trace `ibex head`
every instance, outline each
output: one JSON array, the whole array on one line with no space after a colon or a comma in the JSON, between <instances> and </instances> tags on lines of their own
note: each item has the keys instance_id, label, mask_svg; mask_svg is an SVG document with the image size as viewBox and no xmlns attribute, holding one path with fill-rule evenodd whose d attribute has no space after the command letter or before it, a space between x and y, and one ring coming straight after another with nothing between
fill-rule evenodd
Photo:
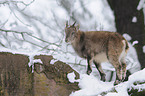
<instances>
[{"instance_id":1,"label":"ibex head","mask_svg":"<svg viewBox=\"0 0 145 96\"><path fill-rule=\"evenodd\" d=\"M76 21L75 23L74 21L74 24L70 26L68 24L68 20L66 23L65 31L66 39L65 37L65 42L73 42L74 40L77 36L77 32L79 28L78 26L75 26Z\"/></svg>"}]
</instances>

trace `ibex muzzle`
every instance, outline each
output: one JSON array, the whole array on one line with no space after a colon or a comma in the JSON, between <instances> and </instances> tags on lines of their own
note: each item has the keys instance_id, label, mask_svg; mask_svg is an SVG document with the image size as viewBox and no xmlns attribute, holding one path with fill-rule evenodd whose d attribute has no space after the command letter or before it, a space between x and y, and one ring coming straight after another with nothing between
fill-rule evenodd
<instances>
[{"instance_id":1,"label":"ibex muzzle","mask_svg":"<svg viewBox=\"0 0 145 96\"><path fill-rule=\"evenodd\" d=\"M92 65L91 67L92 62L94 63L99 72L101 76L101 80L105 81L105 74L102 69L101 64L103 62L110 62L114 67L116 71L116 80L114 84L117 84L124 80L126 76L126 70L125 57L129 48L128 44L124 37L123 37L119 34L116 32L98 31L90 31L86 32L80 31L78 26L75 26L75 22L73 25L69 26L67 21L65 31L66 38L65 39L66 42L70 42L73 47L75 51L80 57L85 58L86 58L88 63L87 72L88 76L92 71Z\"/></svg>"}]
</instances>

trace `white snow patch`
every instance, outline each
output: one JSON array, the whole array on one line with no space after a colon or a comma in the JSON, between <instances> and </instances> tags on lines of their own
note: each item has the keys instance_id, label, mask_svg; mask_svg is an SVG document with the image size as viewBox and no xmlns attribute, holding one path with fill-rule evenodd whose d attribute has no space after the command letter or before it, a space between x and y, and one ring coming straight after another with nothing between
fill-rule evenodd
<instances>
[{"instance_id":1,"label":"white snow patch","mask_svg":"<svg viewBox=\"0 0 145 96\"><path fill-rule=\"evenodd\" d=\"M74 72L70 73L69 74L68 72L67 77L69 81L69 82L74 83L76 81L75 78L76 76Z\"/></svg>"},{"instance_id":2,"label":"white snow patch","mask_svg":"<svg viewBox=\"0 0 145 96\"><path fill-rule=\"evenodd\" d=\"M141 10L145 5L145 0L140 0L138 7L137 5L137 10Z\"/></svg>"},{"instance_id":3,"label":"white snow patch","mask_svg":"<svg viewBox=\"0 0 145 96\"><path fill-rule=\"evenodd\" d=\"M57 61L59 60L56 59L52 59L50 62L50 64L53 64Z\"/></svg>"},{"instance_id":4,"label":"white snow patch","mask_svg":"<svg viewBox=\"0 0 145 96\"><path fill-rule=\"evenodd\" d=\"M42 59L35 59L34 58L33 63L39 63L43 64L44 63L40 60Z\"/></svg>"},{"instance_id":5,"label":"white snow patch","mask_svg":"<svg viewBox=\"0 0 145 96\"><path fill-rule=\"evenodd\" d=\"M31 62L28 63L29 67L32 66L32 74L34 71L34 63L39 63L43 64L41 60L42 59L34 59L35 54L31 55L29 55L29 61Z\"/></svg>"},{"instance_id":6,"label":"white snow patch","mask_svg":"<svg viewBox=\"0 0 145 96\"><path fill-rule=\"evenodd\" d=\"M123 34L123 37L128 41L129 47L129 48L126 58L125 58L127 66L127 70L128 70L132 73L139 71L141 69L140 62L139 62L136 50L133 46L136 44L138 44L138 41L137 40L135 41L131 44L129 41L132 39L130 35L126 34Z\"/></svg>"},{"instance_id":7,"label":"white snow patch","mask_svg":"<svg viewBox=\"0 0 145 96\"><path fill-rule=\"evenodd\" d=\"M84 74L80 74L80 80L78 80L79 84L79 86L81 89L81 90L73 92L70 96L92 96L97 95L102 92L107 91L108 91L113 87L113 83L111 82L103 82L101 81L97 78L92 75L88 76L90 75Z\"/></svg>"},{"instance_id":8,"label":"white snow patch","mask_svg":"<svg viewBox=\"0 0 145 96\"><path fill-rule=\"evenodd\" d=\"M138 44L138 43L137 39L136 41L133 41L132 46L136 45L134 44Z\"/></svg>"},{"instance_id":9,"label":"white snow patch","mask_svg":"<svg viewBox=\"0 0 145 96\"><path fill-rule=\"evenodd\" d=\"M132 39L131 36L125 33L124 35L123 33L123 37L128 41L130 41Z\"/></svg>"},{"instance_id":10,"label":"white snow patch","mask_svg":"<svg viewBox=\"0 0 145 96\"><path fill-rule=\"evenodd\" d=\"M144 69L134 73L135 74L130 75L129 78L128 82L131 83L132 83L136 81L140 81L141 82L145 81L145 67Z\"/></svg>"},{"instance_id":11,"label":"white snow patch","mask_svg":"<svg viewBox=\"0 0 145 96\"><path fill-rule=\"evenodd\" d=\"M95 95L101 96L102 91L103 92L107 92L108 93L104 96L126 96L130 95L128 93L128 89L135 88L140 90L141 91L143 89L145 89L145 84L137 85L132 84L135 82L141 81L139 82L144 82L145 80L145 69L142 70L137 72L129 76L129 80L125 82L120 83L119 85L113 86L113 82L103 82L101 81L97 78L92 75L80 74L80 79L76 82L79 82L79 86L81 89L77 91L71 93L70 96L97 96ZM118 92L111 92L111 90L115 90Z\"/></svg>"},{"instance_id":12,"label":"white snow patch","mask_svg":"<svg viewBox=\"0 0 145 96\"><path fill-rule=\"evenodd\" d=\"M128 43L129 45L129 49L125 59L126 61L127 67L127 71L128 69L131 73L131 74L140 70L141 69L140 62L139 62L136 50L129 41Z\"/></svg>"},{"instance_id":13,"label":"white snow patch","mask_svg":"<svg viewBox=\"0 0 145 96\"><path fill-rule=\"evenodd\" d=\"M106 96L124 96L121 94L119 95L119 93L112 92L105 95Z\"/></svg>"},{"instance_id":14,"label":"white snow patch","mask_svg":"<svg viewBox=\"0 0 145 96\"><path fill-rule=\"evenodd\" d=\"M132 20L132 22L136 23L137 21L137 17L135 15Z\"/></svg>"},{"instance_id":15,"label":"white snow patch","mask_svg":"<svg viewBox=\"0 0 145 96\"><path fill-rule=\"evenodd\" d=\"M143 46L143 51L145 54L145 46Z\"/></svg>"},{"instance_id":16,"label":"white snow patch","mask_svg":"<svg viewBox=\"0 0 145 96\"><path fill-rule=\"evenodd\" d=\"M28 62L29 67L32 66L33 66L33 62L34 58L35 55L29 55L29 64Z\"/></svg>"}]
</instances>

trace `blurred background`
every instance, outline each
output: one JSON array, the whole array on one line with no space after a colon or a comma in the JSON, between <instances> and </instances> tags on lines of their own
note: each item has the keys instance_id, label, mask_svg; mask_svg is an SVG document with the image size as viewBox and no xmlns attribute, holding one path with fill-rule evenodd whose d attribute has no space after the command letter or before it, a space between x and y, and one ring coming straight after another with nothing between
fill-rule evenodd
<instances>
[{"instance_id":1,"label":"blurred background","mask_svg":"<svg viewBox=\"0 0 145 96\"><path fill-rule=\"evenodd\" d=\"M54 56L58 60L65 62L70 65L80 73L85 73L86 69L86 61L77 56L74 51L70 45L65 43L64 40L65 36L64 31L66 21L68 20L70 25L76 21L80 26L80 30L87 31L94 30L101 31L105 31L118 32L124 36L128 40L130 45L130 49L127 55L126 59L127 65L127 69L132 73L136 72L142 68L145 68L145 29L144 22L145 4L145 0L87 0L0 0L0 50L2 51L7 50L23 52L39 52ZM113 80L114 72L113 66L109 64L102 64L103 68L108 74L108 81ZM93 75L98 75L95 68Z\"/></svg>"}]
</instances>

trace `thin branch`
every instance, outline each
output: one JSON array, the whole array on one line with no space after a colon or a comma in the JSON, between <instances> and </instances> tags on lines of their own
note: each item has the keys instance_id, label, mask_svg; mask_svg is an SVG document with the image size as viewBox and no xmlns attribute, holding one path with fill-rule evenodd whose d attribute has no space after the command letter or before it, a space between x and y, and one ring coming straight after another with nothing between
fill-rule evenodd
<instances>
[{"instance_id":1,"label":"thin branch","mask_svg":"<svg viewBox=\"0 0 145 96\"><path fill-rule=\"evenodd\" d=\"M39 22L50 29L55 31L59 31L57 30L56 29L56 28L49 25L49 22L48 24L49 21L47 23L41 20L43 19L35 16L31 16L23 12L18 9L17 11L18 11L23 15L32 19L33 20L35 20Z\"/></svg>"},{"instance_id":2,"label":"thin branch","mask_svg":"<svg viewBox=\"0 0 145 96\"><path fill-rule=\"evenodd\" d=\"M55 49L44 48L44 47L34 43L27 40L24 40L27 42L38 47L48 50L55 51Z\"/></svg>"},{"instance_id":3,"label":"thin branch","mask_svg":"<svg viewBox=\"0 0 145 96\"><path fill-rule=\"evenodd\" d=\"M0 42L0 46L1 45L6 48L7 48L5 45Z\"/></svg>"},{"instance_id":4,"label":"thin branch","mask_svg":"<svg viewBox=\"0 0 145 96\"><path fill-rule=\"evenodd\" d=\"M17 4L20 3L24 5L26 7L21 10L22 11L23 10L28 6L34 2L36 0L33 0L29 3L27 4L22 1L15 1L11 0L13 1L9 0L11 1L6 1L0 2L0 4L4 4L2 5L6 4L10 7L9 8L15 17L23 24L27 26L31 26L28 24L26 24L20 19L19 18L15 13L11 7L10 4L12 4L16 6L14 7L18 7Z\"/></svg>"},{"instance_id":5,"label":"thin branch","mask_svg":"<svg viewBox=\"0 0 145 96\"><path fill-rule=\"evenodd\" d=\"M21 34L26 34L40 41L47 43L51 45L54 45L58 47L61 46L54 43L51 43L42 39L32 35L33 34L31 34L27 32L22 32L11 30L0 29L0 31L6 32L6 33L10 32L11 34L11 32Z\"/></svg>"},{"instance_id":6,"label":"thin branch","mask_svg":"<svg viewBox=\"0 0 145 96\"><path fill-rule=\"evenodd\" d=\"M11 7L10 5L9 8L13 14L17 19L18 20L23 24L27 26L31 26L32 25L26 24L15 14L15 13Z\"/></svg>"},{"instance_id":7,"label":"thin branch","mask_svg":"<svg viewBox=\"0 0 145 96\"><path fill-rule=\"evenodd\" d=\"M4 27L4 25L8 22L12 12L10 12L8 19L3 23L0 25L0 28Z\"/></svg>"},{"instance_id":8,"label":"thin branch","mask_svg":"<svg viewBox=\"0 0 145 96\"><path fill-rule=\"evenodd\" d=\"M12 30L10 30L0 29L0 31L7 32L12 32L20 34L22 33L26 33L27 35L27 32L20 32Z\"/></svg>"},{"instance_id":9,"label":"thin branch","mask_svg":"<svg viewBox=\"0 0 145 96\"><path fill-rule=\"evenodd\" d=\"M9 5L11 3L16 3L14 4L20 3L26 6L28 6L34 2L36 0L32 0L31 2L27 4L22 1L1 1L0 4L8 4Z\"/></svg>"},{"instance_id":10,"label":"thin branch","mask_svg":"<svg viewBox=\"0 0 145 96\"><path fill-rule=\"evenodd\" d=\"M61 45L60 43L60 45L53 43L48 42L44 40L42 40L42 39L32 35L33 34L31 34L27 32L22 32L11 30L0 29L0 31L8 33L14 33L21 34L22 36L25 34L26 34L32 37L33 38L37 39L38 40L49 44L50 45L54 45L58 47L62 46ZM58 52L56 53L62 52L64 54L68 54L68 53L72 55L75 55L75 53L71 52L66 51L68 52L62 50L62 49L57 48L55 49L50 49L46 47L48 46L41 46L29 41L25 39L20 41L25 41L29 43L39 47L42 48L43 51L45 49L53 51L54 53ZM20 39L19 38L19 40L20 40ZM23 34L23 35L22 35L22 34Z\"/></svg>"}]
</instances>

